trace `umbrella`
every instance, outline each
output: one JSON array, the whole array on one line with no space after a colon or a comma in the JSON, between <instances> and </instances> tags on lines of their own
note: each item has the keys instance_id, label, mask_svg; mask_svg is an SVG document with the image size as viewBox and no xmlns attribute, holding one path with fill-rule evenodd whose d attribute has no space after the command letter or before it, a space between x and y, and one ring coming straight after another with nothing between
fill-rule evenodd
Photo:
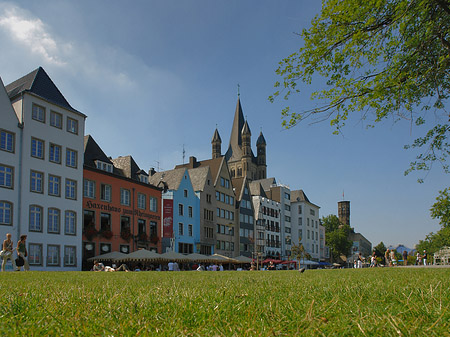
<instances>
[{"instance_id":1,"label":"umbrella","mask_svg":"<svg viewBox=\"0 0 450 337\"><path fill-rule=\"evenodd\" d=\"M188 262L192 261L185 255L174 251L173 251L169 251L160 255L160 258L167 261Z\"/></svg>"},{"instance_id":2,"label":"umbrella","mask_svg":"<svg viewBox=\"0 0 450 337\"><path fill-rule=\"evenodd\" d=\"M128 256L128 254L125 254L120 252L114 251L116 252L111 252L93 257L86 259L89 261L99 260L100 261L114 261Z\"/></svg>"},{"instance_id":3,"label":"umbrella","mask_svg":"<svg viewBox=\"0 0 450 337\"><path fill-rule=\"evenodd\" d=\"M140 249L136 251L129 254L126 254L125 257L118 259L121 261L155 261L160 259L161 255L153 251L151 251L144 249Z\"/></svg>"},{"instance_id":4,"label":"umbrella","mask_svg":"<svg viewBox=\"0 0 450 337\"><path fill-rule=\"evenodd\" d=\"M210 262L211 260L212 259L208 256L196 253L193 253L186 256L187 258L193 261L200 262Z\"/></svg>"},{"instance_id":5,"label":"umbrella","mask_svg":"<svg viewBox=\"0 0 450 337\"><path fill-rule=\"evenodd\" d=\"M233 263L238 262L234 259L223 255L218 254L214 254L210 256L214 261L216 261L224 263Z\"/></svg>"},{"instance_id":6,"label":"umbrella","mask_svg":"<svg viewBox=\"0 0 450 337\"><path fill-rule=\"evenodd\" d=\"M253 261L252 259L244 256L237 256L239 257L235 257L234 260L235 260L241 264L245 264L250 263Z\"/></svg>"}]
</instances>

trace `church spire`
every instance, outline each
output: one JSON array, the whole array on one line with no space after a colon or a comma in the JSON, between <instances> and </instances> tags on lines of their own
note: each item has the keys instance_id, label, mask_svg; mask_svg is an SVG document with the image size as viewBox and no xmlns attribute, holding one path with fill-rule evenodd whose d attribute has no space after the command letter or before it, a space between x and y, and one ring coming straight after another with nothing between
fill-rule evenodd
<instances>
[{"instance_id":1,"label":"church spire","mask_svg":"<svg viewBox=\"0 0 450 337\"><path fill-rule=\"evenodd\" d=\"M235 112L233 124L231 132L229 146L226 154L227 160L234 155L235 156L240 157L241 151L242 139L241 132L243 128L244 124L244 117L240 100L238 96Z\"/></svg>"},{"instance_id":2,"label":"church spire","mask_svg":"<svg viewBox=\"0 0 450 337\"><path fill-rule=\"evenodd\" d=\"M213 159L221 157L221 144L222 142L218 131L216 126L216 128L211 142L212 146L212 157Z\"/></svg>"}]
</instances>

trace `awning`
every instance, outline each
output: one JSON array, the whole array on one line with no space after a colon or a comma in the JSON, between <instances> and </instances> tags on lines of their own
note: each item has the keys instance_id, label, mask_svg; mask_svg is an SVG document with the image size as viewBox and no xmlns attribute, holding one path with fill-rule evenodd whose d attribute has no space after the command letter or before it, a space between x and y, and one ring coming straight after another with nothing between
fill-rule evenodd
<instances>
[{"instance_id":1,"label":"awning","mask_svg":"<svg viewBox=\"0 0 450 337\"><path fill-rule=\"evenodd\" d=\"M102 261L114 261L128 256L128 254L125 254L120 252L114 251L116 252L111 252L93 257L86 259L89 261L93 261L97 260Z\"/></svg>"}]
</instances>

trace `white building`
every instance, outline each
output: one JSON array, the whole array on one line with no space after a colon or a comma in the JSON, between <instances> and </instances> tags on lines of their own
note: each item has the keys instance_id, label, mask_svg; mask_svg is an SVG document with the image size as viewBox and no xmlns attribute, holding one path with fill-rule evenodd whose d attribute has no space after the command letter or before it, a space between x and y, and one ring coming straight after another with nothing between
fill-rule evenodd
<instances>
[{"instance_id":1,"label":"white building","mask_svg":"<svg viewBox=\"0 0 450 337\"><path fill-rule=\"evenodd\" d=\"M15 243L20 235L27 234L28 261L32 270L81 270L82 221L83 217L82 207L83 157L85 115L72 108L41 66L29 74L6 86L7 94L14 110L7 107L5 103L4 92L2 87L1 100L2 140L11 138L8 132L12 133L14 151L5 150L0 151L2 155L0 160L2 164L13 168L13 187L1 188L0 198L3 202L0 207L12 207L12 224L1 224L0 233L13 232ZM15 120L16 127L12 130Z\"/></svg>"},{"instance_id":2,"label":"white building","mask_svg":"<svg viewBox=\"0 0 450 337\"><path fill-rule=\"evenodd\" d=\"M291 213L292 219L291 223L292 227L292 244L298 245L299 243L303 244L306 252L310 254L312 259L319 261L321 258L320 252L321 246L321 238L326 239L320 235L321 230L319 227L319 211L320 207L310 202L305 193L301 190L297 190L295 191L291 191ZM325 246L324 241L322 246Z\"/></svg>"},{"instance_id":3,"label":"white building","mask_svg":"<svg viewBox=\"0 0 450 337\"><path fill-rule=\"evenodd\" d=\"M263 235L258 229L256 235L258 237L265 236L266 240L264 248L264 255L267 257L277 258L277 259L281 258L282 251L281 242L281 226L280 222L281 210L281 205L280 203L260 195L252 196L257 228L266 228Z\"/></svg>"}]
</instances>

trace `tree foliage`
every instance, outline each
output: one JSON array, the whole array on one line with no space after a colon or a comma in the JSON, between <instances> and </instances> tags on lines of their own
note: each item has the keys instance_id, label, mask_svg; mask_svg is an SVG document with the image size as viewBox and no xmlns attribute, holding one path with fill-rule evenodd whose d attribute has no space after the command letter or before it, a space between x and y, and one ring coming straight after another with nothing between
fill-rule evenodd
<instances>
[{"instance_id":1,"label":"tree foliage","mask_svg":"<svg viewBox=\"0 0 450 337\"><path fill-rule=\"evenodd\" d=\"M447 188L439 192L439 195L436 199L436 201L433 205L431 209L431 214L432 218L440 219L440 224L444 227L450 227L450 189Z\"/></svg>"},{"instance_id":2,"label":"tree foliage","mask_svg":"<svg viewBox=\"0 0 450 337\"><path fill-rule=\"evenodd\" d=\"M450 227L443 227L437 232L428 234L424 240L420 240L416 248L419 252L423 252L424 249L430 254L434 253L443 247L450 246Z\"/></svg>"},{"instance_id":3,"label":"tree foliage","mask_svg":"<svg viewBox=\"0 0 450 337\"><path fill-rule=\"evenodd\" d=\"M287 101L292 95L301 93L299 84L311 85L317 78L326 78L326 86L312 93L311 99L316 101L317 107L310 109L286 106L282 110L283 126L289 128L304 120L312 117L314 121L329 120L336 134L340 133L350 114L358 114L371 128L378 122L391 118L395 121L406 120L411 127L425 124L425 119L434 126L423 136L404 148L423 149L405 172L430 170L434 163L440 163L445 172L449 172L448 159L450 152L448 137L450 133L450 112L444 108L450 95L450 0L323 0L321 12L313 19L309 29L303 29L300 35L304 44L299 50L281 61L276 72L283 80L275 83L276 92L268 99L273 102L276 97L281 96ZM450 202L449 194L441 193L442 201ZM435 204L432 210L444 219L439 211L440 206Z\"/></svg>"},{"instance_id":4,"label":"tree foliage","mask_svg":"<svg viewBox=\"0 0 450 337\"><path fill-rule=\"evenodd\" d=\"M299 270L301 267L301 263L304 258L309 259L311 256L306 251L303 245L301 243L298 245L293 245L291 248L291 252L292 256L296 258L296 259L299 263Z\"/></svg>"},{"instance_id":5,"label":"tree foliage","mask_svg":"<svg viewBox=\"0 0 450 337\"><path fill-rule=\"evenodd\" d=\"M325 236L327 246L331 247L331 253L334 261L338 260L341 255L348 256L350 253L352 246L352 241L349 240L349 235L351 228L347 225L341 224L337 216L335 215L329 215L322 218L322 224L325 228L326 232Z\"/></svg>"},{"instance_id":6,"label":"tree foliage","mask_svg":"<svg viewBox=\"0 0 450 337\"><path fill-rule=\"evenodd\" d=\"M376 247L375 245L374 250L377 257L384 257L386 250L387 249L383 242L380 242Z\"/></svg>"}]
</instances>

